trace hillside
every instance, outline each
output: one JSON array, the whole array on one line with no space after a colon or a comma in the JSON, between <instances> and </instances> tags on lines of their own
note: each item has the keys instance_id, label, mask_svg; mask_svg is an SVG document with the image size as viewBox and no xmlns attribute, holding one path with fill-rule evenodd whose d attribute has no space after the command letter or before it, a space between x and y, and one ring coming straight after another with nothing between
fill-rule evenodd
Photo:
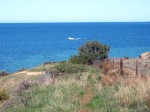
<instances>
[{"instance_id":1,"label":"hillside","mask_svg":"<svg viewBox=\"0 0 150 112\"><path fill-rule=\"evenodd\" d=\"M107 111L116 112L138 112L136 111L145 112L150 112L150 98L149 94L150 90L150 78L147 76L141 77L137 77L130 75L126 76L122 75L117 72L113 73L110 69L108 75L103 75L104 70L108 67L104 66L103 65L102 69L92 66L78 65L71 64L67 62L62 63L53 63L39 66L29 70L19 72L6 76L0 77L0 88L6 90L6 94L10 95L9 96L9 100L1 101L0 108L0 112L109 112Z\"/></svg>"}]
</instances>

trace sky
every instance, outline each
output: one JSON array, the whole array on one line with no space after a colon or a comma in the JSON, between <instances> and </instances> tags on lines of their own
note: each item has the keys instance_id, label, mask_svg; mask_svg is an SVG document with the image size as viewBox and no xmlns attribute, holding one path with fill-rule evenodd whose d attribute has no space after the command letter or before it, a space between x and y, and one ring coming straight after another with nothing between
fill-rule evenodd
<instances>
[{"instance_id":1,"label":"sky","mask_svg":"<svg viewBox=\"0 0 150 112\"><path fill-rule=\"evenodd\" d=\"M145 22L150 21L150 0L0 0L0 23L23 23L42 22Z\"/></svg>"}]
</instances>

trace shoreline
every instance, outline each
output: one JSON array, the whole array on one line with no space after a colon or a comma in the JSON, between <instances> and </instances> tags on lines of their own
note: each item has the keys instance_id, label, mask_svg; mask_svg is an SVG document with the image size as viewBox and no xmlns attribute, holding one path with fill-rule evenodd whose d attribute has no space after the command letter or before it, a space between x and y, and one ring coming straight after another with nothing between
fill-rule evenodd
<instances>
[{"instance_id":1,"label":"shoreline","mask_svg":"<svg viewBox=\"0 0 150 112\"><path fill-rule=\"evenodd\" d=\"M51 62L49 61L45 62L42 64L28 68L22 68L18 70L12 72L6 71L4 72L8 72L10 74L14 74L25 71L29 71L35 68L39 68L38 67L47 65L51 64L55 64L63 62L68 62L68 60L63 60L65 61ZM113 60L113 59L117 61L120 61L120 59L122 59L126 61L128 60L129 61L134 61L135 62L137 60L145 62L143 61L149 61L149 59L136 58L132 58L124 57L122 58L108 58L109 60ZM2 69L1 71L3 71ZM118 62L118 63L119 63L120 62Z\"/></svg>"}]
</instances>

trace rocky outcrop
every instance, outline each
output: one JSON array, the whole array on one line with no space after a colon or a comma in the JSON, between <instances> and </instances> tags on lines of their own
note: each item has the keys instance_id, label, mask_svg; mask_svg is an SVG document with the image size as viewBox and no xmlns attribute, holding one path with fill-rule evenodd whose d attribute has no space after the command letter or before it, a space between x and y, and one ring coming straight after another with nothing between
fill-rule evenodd
<instances>
[{"instance_id":1,"label":"rocky outcrop","mask_svg":"<svg viewBox=\"0 0 150 112\"><path fill-rule=\"evenodd\" d=\"M150 52L146 52L140 55L142 56L139 56L143 59L150 59Z\"/></svg>"},{"instance_id":2,"label":"rocky outcrop","mask_svg":"<svg viewBox=\"0 0 150 112\"><path fill-rule=\"evenodd\" d=\"M24 81L19 85L18 92L17 90L18 94L19 94L26 90L27 90L31 87L31 83L28 81Z\"/></svg>"}]
</instances>

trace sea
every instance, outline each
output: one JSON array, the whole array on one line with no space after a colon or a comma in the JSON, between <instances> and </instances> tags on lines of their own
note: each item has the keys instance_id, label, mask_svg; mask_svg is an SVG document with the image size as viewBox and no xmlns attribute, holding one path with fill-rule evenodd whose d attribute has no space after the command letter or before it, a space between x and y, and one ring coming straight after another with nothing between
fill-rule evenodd
<instances>
[{"instance_id":1,"label":"sea","mask_svg":"<svg viewBox=\"0 0 150 112\"><path fill-rule=\"evenodd\" d=\"M121 22L113 23L109 22L107 23L22 23L0 24L0 70L2 70L10 72L14 72L24 68L28 69L37 66L46 62L57 62L65 60L68 60L71 55L77 54L79 47L88 41L97 40L101 42L110 46L110 51L109 56L110 58L127 57L135 58L139 57L141 53L145 52L150 51L150 22L131 22L119 23Z\"/></svg>"}]
</instances>

